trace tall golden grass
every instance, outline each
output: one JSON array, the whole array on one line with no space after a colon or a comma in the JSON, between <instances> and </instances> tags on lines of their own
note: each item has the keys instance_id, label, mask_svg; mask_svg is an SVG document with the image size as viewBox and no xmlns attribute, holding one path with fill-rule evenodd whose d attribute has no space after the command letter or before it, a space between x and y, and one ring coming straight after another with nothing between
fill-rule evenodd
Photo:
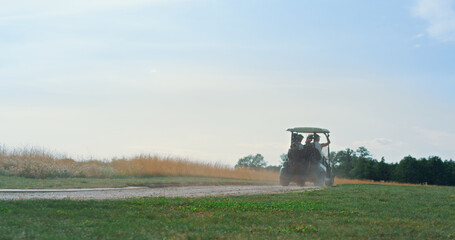
<instances>
[{"instance_id":1,"label":"tall golden grass","mask_svg":"<svg viewBox=\"0 0 455 240\"><path fill-rule=\"evenodd\" d=\"M397 185L416 186L421 186L423 185L415 184L403 183L393 182L377 181L362 179L346 179L335 177L334 182L335 185L350 184L365 184L384 185Z\"/></svg>"},{"instance_id":2,"label":"tall golden grass","mask_svg":"<svg viewBox=\"0 0 455 240\"><path fill-rule=\"evenodd\" d=\"M226 178L248 180L277 180L279 177L279 173L272 171L242 168L231 168L220 164L204 163L198 163L183 159L169 158L162 158L150 155L141 155L130 159L116 160L111 162L111 166L117 171L123 174L131 176L147 176L154 175L177 176L198 176L211 177Z\"/></svg>"},{"instance_id":3,"label":"tall golden grass","mask_svg":"<svg viewBox=\"0 0 455 240\"><path fill-rule=\"evenodd\" d=\"M1 147L0 152L0 173L3 174L20 176L32 178L70 177L109 177L115 175L115 170L107 163L99 161L94 161L78 162L64 156L52 153L42 149L33 148L29 148L9 150L4 147Z\"/></svg>"},{"instance_id":4,"label":"tall golden grass","mask_svg":"<svg viewBox=\"0 0 455 240\"><path fill-rule=\"evenodd\" d=\"M195 176L225 178L247 180L276 180L280 177L278 172L240 168L235 169L220 164L202 163L198 163L183 159L171 158L165 158L149 155L140 155L132 158L113 160L108 162L95 160L85 161L76 161L72 159L45 151L41 149L22 149L10 151L3 147L0 150L0 174L20 176L32 178L75 177L102 177L125 176Z\"/></svg>"}]
</instances>

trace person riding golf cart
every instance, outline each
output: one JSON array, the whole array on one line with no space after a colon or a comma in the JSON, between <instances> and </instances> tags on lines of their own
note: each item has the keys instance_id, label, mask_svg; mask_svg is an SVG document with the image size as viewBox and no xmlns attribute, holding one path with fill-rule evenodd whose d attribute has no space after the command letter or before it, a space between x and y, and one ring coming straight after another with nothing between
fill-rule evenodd
<instances>
[{"instance_id":1,"label":"person riding golf cart","mask_svg":"<svg viewBox=\"0 0 455 240\"><path fill-rule=\"evenodd\" d=\"M290 182L294 182L298 185L301 186L305 185L305 182L312 182L316 185L321 186L329 186L333 185L334 177L331 170L330 163L330 153L326 157L321 150L321 148L327 146L329 153L329 143L330 145L329 135L330 131L326 129L309 127L288 128L287 131L291 132L291 145L286 158L280 171L280 184L283 186L287 186ZM327 143L319 144L318 140L319 136L318 133L326 135ZM303 138L302 134L309 134L304 145L300 144Z\"/></svg>"}]
</instances>

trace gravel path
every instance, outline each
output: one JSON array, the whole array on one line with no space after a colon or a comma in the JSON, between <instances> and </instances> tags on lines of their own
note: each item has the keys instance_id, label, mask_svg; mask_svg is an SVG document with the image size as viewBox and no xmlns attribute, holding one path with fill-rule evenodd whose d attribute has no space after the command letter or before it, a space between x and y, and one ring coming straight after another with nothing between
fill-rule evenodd
<instances>
[{"instance_id":1,"label":"gravel path","mask_svg":"<svg viewBox=\"0 0 455 240\"><path fill-rule=\"evenodd\" d=\"M141 197L192 197L215 196L238 195L267 194L277 194L287 192L293 192L311 190L317 189L317 187L309 186L302 187L292 186L283 187L275 184L275 186L199 186L152 188L144 187L109 188L75 189L35 189L31 190L13 189L0 189L0 200L38 199L71 199L82 200L95 199L99 200L106 199L121 199Z\"/></svg>"}]
</instances>

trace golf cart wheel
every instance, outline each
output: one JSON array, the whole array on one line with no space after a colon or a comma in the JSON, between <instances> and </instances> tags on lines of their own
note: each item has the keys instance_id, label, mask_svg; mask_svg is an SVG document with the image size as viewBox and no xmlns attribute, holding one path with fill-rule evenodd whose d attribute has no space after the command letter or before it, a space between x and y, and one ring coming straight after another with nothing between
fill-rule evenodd
<instances>
[{"instance_id":1,"label":"golf cart wheel","mask_svg":"<svg viewBox=\"0 0 455 240\"><path fill-rule=\"evenodd\" d=\"M332 186L333 185L332 180L333 179L328 179L330 180L325 181L325 186Z\"/></svg>"},{"instance_id":2,"label":"golf cart wheel","mask_svg":"<svg viewBox=\"0 0 455 240\"><path fill-rule=\"evenodd\" d=\"M333 186L334 182L334 176L333 175L331 176L330 185L328 186Z\"/></svg>"},{"instance_id":3,"label":"golf cart wheel","mask_svg":"<svg viewBox=\"0 0 455 240\"><path fill-rule=\"evenodd\" d=\"M290 182L289 179L283 176L280 176L280 185L284 186L288 186Z\"/></svg>"},{"instance_id":4,"label":"golf cart wheel","mask_svg":"<svg viewBox=\"0 0 455 240\"><path fill-rule=\"evenodd\" d=\"M325 179L325 185L328 186L333 186L334 182L334 176L331 172L331 170L327 175Z\"/></svg>"},{"instance_id":5,"label":"golf cart wheel","mask_svg":"<svg viewBox=\"0 0 455 240\"><path fill-rule=\"evenodd\" d=\"M317 185L315 186L319 186L322 187L326 186L325 176L326 175L321 173L318 177L315 184Z\"/></svg>"},{"instance_id":6,"label":"golf cart wheel","mask_svg":"<svg viewBox=\"0 0 455 240\"><path fill-rule=\"evenodd\" d=\"M297 185L301 187L304 186L305 186L305 180L301 179L302 180L298 180L296 183Z\"/></svg>"}]
</instances>

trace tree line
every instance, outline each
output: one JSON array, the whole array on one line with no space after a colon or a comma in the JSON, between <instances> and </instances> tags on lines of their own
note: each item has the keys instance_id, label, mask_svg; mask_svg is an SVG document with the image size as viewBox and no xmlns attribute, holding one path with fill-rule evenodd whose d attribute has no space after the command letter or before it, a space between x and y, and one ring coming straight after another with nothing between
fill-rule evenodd
<instances>
[{"instance_id":1,"label":"tree line","mask_svg":"<svg viewBox=\"0 0 455 240\"><path fill-rule=\"evenodd\" d=\"M359 147L356 151L349 149L336 152L331 152L331 165L335 175L342 178L361 179L368 179L376 181L391 181L405 183L425 184L434 185L446 185L455 186L455 163L452 159L443 161L439 156L431 156L427 158L423 158L417 159L411 156L406 156L398 163L386 163L383 156L380 161L373 158L368 150L364 147Z\"/></svg>"},{"instance_id":2,"label":"tree line","mask_svg":"<svg viewBox=\"0 0 455 240\"><path fill-rule=\"evenodd\" d=\"M352 179L367 179L377 181L391 181L403 183L425 184L434 185L446 185L455 186L455 163L452 159L443 161L439 156L431 156L427 158L423 158L417 159L411 156L406 156L398 163L386 163L383 156L380 161L373 158L367 148L361 146L356 150L348 149L335 152L331 152L330 162L335 176ZM246 167L260 169L259 168L277 171L281 168L281 165L277 166L268 166L261 154L249 155L240 159L235 167ZM282 162L287 159L286 154L281 154Z\"/></svg>"}]
</instances>

